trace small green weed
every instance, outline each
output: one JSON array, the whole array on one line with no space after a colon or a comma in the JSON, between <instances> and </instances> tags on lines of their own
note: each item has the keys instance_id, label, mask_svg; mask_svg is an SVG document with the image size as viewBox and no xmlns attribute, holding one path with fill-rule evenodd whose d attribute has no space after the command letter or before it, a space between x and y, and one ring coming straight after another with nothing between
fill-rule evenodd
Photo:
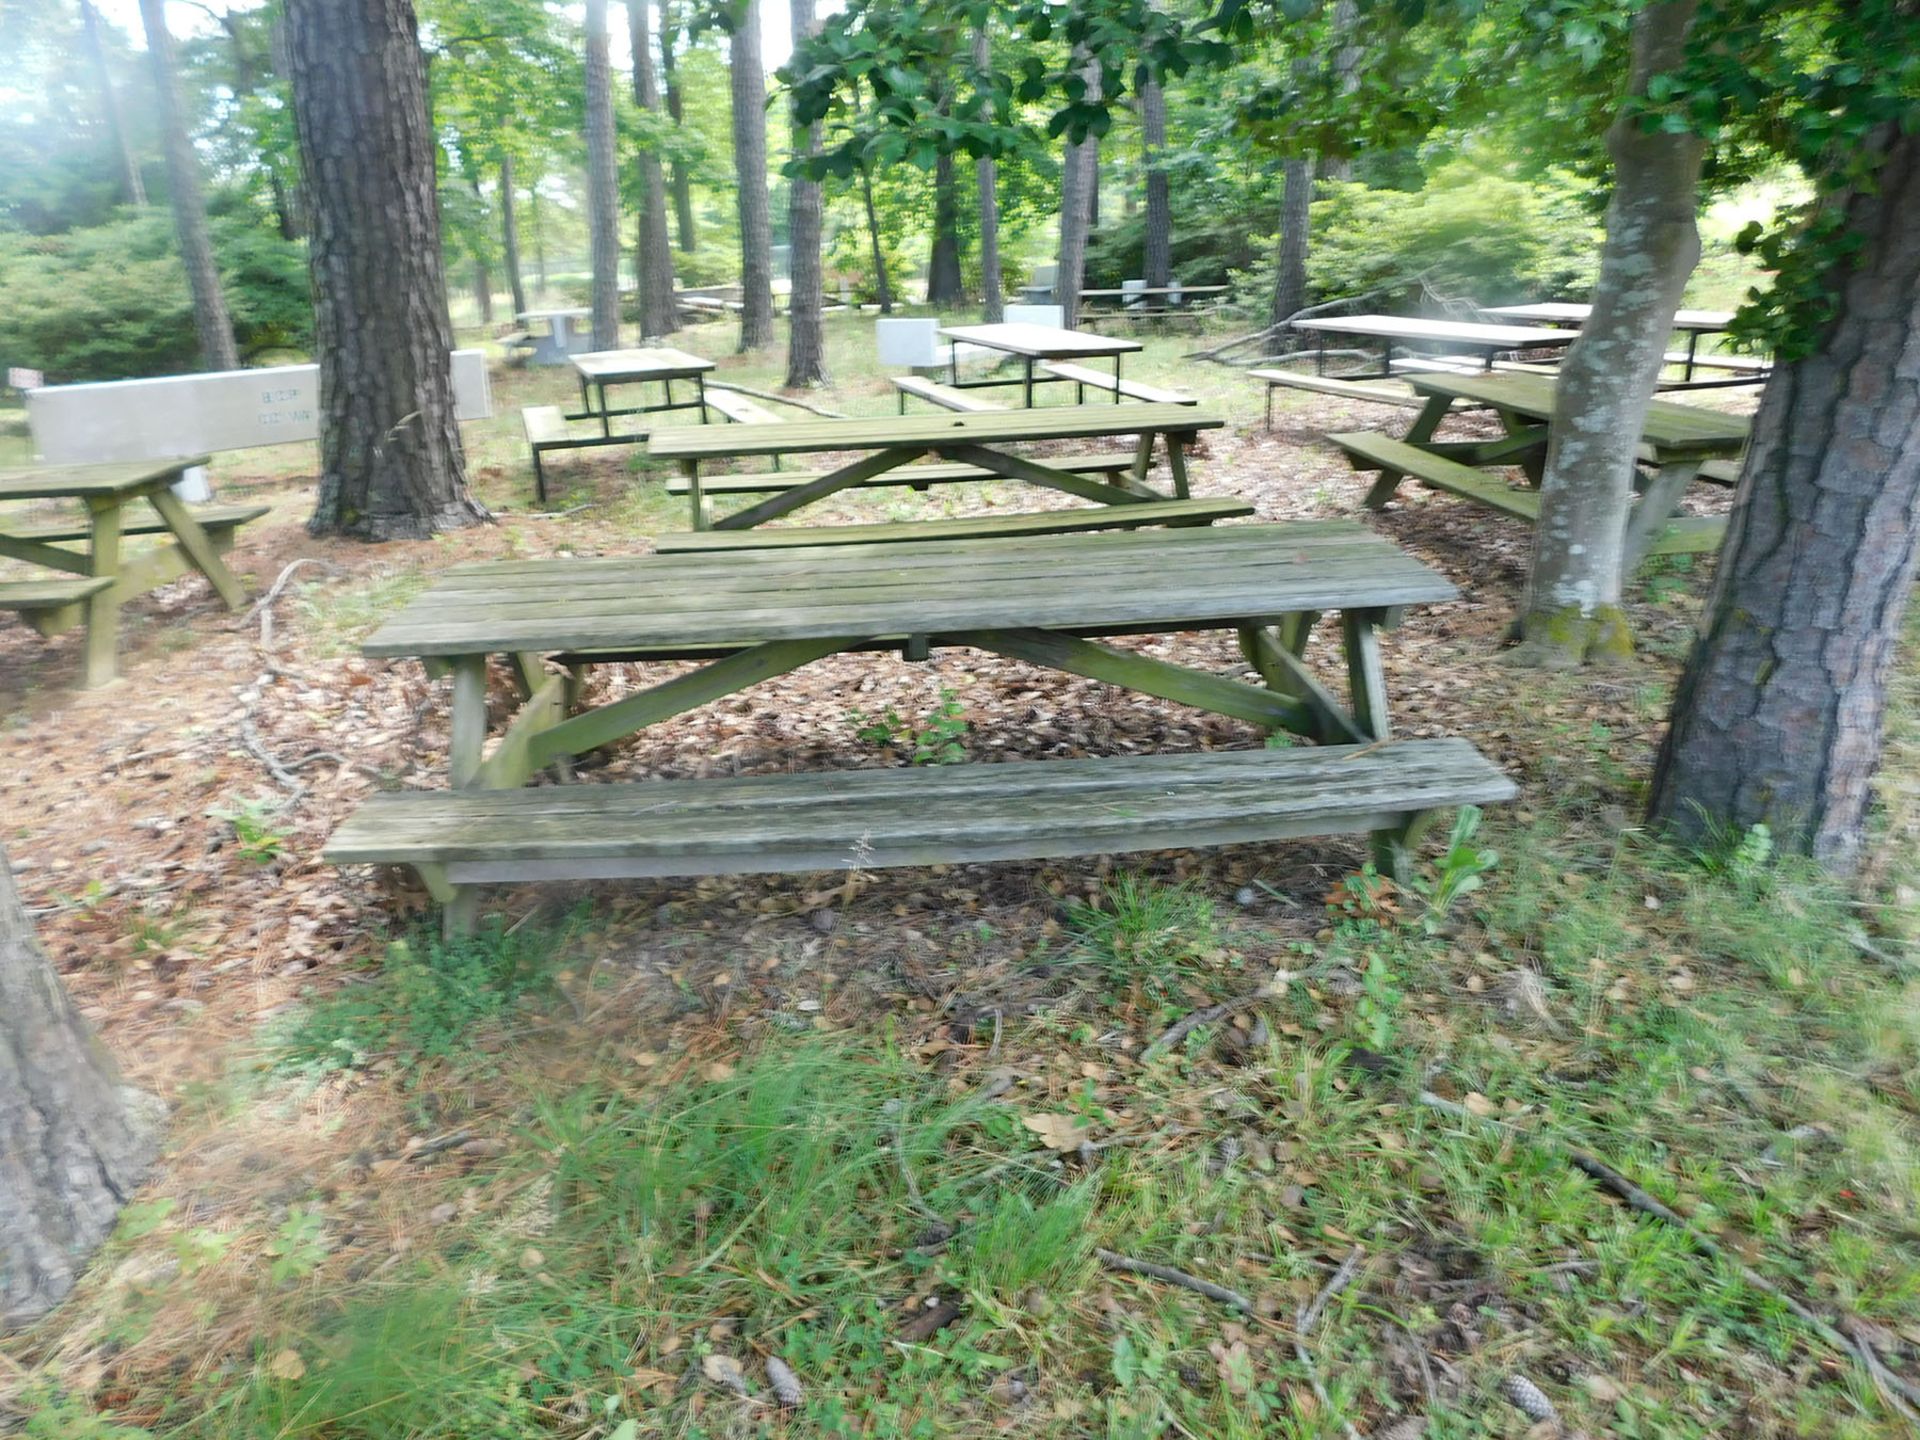
<instances>
[{"instance_id":1,"label":"small green weed","mask_svg":"<svg viewBox=\"0 0 1920 1440\"><path fill-rule=\"evenodd\" d=\"M277 860L284 850L285 838L275 827L275 821L285 806L277 800L255 797L237 800L228 808L209 811L210 818L226 822L232 829L239 852L253 863L264 865Z\"/></svg>"},{"instance_id":2,"label":"small green weed","mask_svg":"<svg viewBox=\"0 0 1920 1440\"><path fill-rule=\"evenodd\" d=\"M857 727L856 737L876 746L907 748L912 765L943 765L961 763L965 758L963 740L968 728L963 705L949 688L942 687L938 706L923 722L917 725L905 719L891 706L873 718L857 710L849 713Z\"/></svg>"},{"instance_id":3,"label":"small green weed","mask_svg":"<svg viewBox=\"0 0 1920 1440\"><path fill-rule=\"evenodd\" d=\"M1482 814L1478 807L1465 806L1456 815L1446 852L1435 862L1433 882L1416 888L1426 903L1419 922L1430 933L1436 933L1444 926L1454 906L1466 896L1483 887L1483 877L1499 864L1499 854L1496 850L1478 848L1473 842L1481 824Z\"/></svg>"},{"instance_id":4,"label":"small green weed","mask_svg":"<svg viewBox=\"0 0 1920 1440\"><path fill-rule=\"evenodd\" d=\"M1081 948L1093 957L1113 979L1127 981L1144 977L1163 990L1169 989L1177 972L1213 954L1218 948L1219 923L1210 899L1190 885L1170 885L1124 873L1109 883L1098 902L1074 901L1068 906L1067 923Z\"/></svg>"},{"instance_id":5,"label":"small green weed","mask_svg":"<svg viewBox=\"0 0 1920 1440\"><path fill-rule=\"evenodd\" d=\"M1095 1186L1085 1181L1037 1203L1019 1188L1003 1189L990 1212L965 1235L959 1246L958 1280L970 1292L992 1296L1003 1303L1016 1303L1031 1287L1069 1288L1086 1273L1093 1249L1088 1223L1093 1207Z\"/></svg>"},{"instance_id":6,"label":"small green weed","mask_svg":"<svg viewBox=\"0 0 1920 1440\"><path fill-rule=\"evenodd\" d=\"M291 1207L278 1232L264 1247L264 1253L271 1258L270 1279L277 1286L310 1274L323 1262L328 1252L324 1239L324 1218L319 1211L296 1205Z\"/></svg>"}]
</instances>

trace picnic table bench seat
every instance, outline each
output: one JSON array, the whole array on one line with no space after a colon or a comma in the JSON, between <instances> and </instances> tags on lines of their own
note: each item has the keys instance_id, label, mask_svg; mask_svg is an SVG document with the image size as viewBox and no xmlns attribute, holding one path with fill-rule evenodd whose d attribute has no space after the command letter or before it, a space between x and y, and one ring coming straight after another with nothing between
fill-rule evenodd
<instances>
[{"instance_id":1,"label":"picnic table bench seat","mask_svg":"<svg viewBox=\"0 0 1920 1440\"><path fill-rule=\"evenodd\" d=\"M1181 499L937 520L766 529L706 530L665 534L654 540L657 553L716 552L939 540L959 540L1120 530L1155 525L1179 526L1210 525L1217 520L1246 517L1255 513L1251 503L1229 499Z\"/></svg>"},{"instance_id":2,"label":"picnic table bench seat","mask_svg":"<svg viewBox=\"0 0 1920 1440\"><path fill-rule=\"evenodd\" d=\"M234 530L270 513L270 505L211 505L190 507L191 515L218 545L230 546ZM0 536L43 542L77 542L89 539L90 528L86 522L50 522L12 523L0 515ZM125 518L120 529L123 536L130 536L168 533L166 522L156 517Z\"/></svg>"},{"instance_id":3,"label":"picnic table bench seat","mask_svg":"<svg viewBox=\"0 0 1920 1440\"><path fill-rule=\"evenodd\" d=\"M864 479L857 488L909 487L921 490L936 485L991 481L1005 478L981 467L961 462L907 465ZM704 476L699 485L706 496L777 493L805 485L828 473L822 469ZM1046 456L1046 463L1058 469L1078 473L1116 475L1130 470L1137 457L1131 452L1060 457ZM684 496L691 490L691 482L685 475L668 478L665 489L669 495Z\"/></svg>"},{"instance_id":4,"label":"picnic table bench seat","mask_svg":"<svg viewBox=\"0 0 1920 1440\"><path fill-rule=\"evenodd\" d=\"M114 584L114 577L74 575L43 579L36 578L0 583L0 610L15 611L44 636L51 637L85 620L85 602Z\"/></svg>"},{"instance_id":5,"label":"picnic table bench seat","mask_svg":"<svg viewBox=\"0 0 1920 1440\"><path fill-rule=\"evenodd\" d=\"M1086 388L1090 386L1130 399L1147 403L1194 405L1198 403L1194 397L1134 380L1117 378L1112 374L1068 362L1044 362L1040 369L1056 379L1073 382L1076 387L1076 400L1082 399Z\"/></svg>"},{"instance_id":6,"label":"picnic table bench seat","mask_svg":"<svg viewBox=\"0 0 1920 1440\"><path fill-rule=\"evenodd\" d=\"M1514 784L1465 740L1439 739L1321 747L847 771L682 781L377 793L335 830L322 853L333 864L413 865L453 916L462 890L479 884L802 872L1055 858L1370 832L1384 864L1403 874L1408 846L1423 817L1463 805L1501 802L1515 795Z\"/></svg>"},{"instance_id":7,"label":"picnic table bench seat","mask_svg":"<svg viewBox=\"0 0 1920 1440\"><path fill-rule=\"evenodd\" d=\"M1004 405L943 383L919 376L893 377L892 383L898 394L900 407L903 414L906 398L910 395L946 409L970 413L980 413L1004 410Z\"/></svg>"},{"instance_id":8,"label":"picnic table bench seat","mask_svg":"<svg viewBox=\"0 0 1920 1440\"><path fill-rule=\"evenodd\" d=\"M524 430L531 450L536 496L544 504L548 498L543 459L546 452L611 444L631 443L645 439L645 435L626 434L610 437L595 429L576 429L564 410L558 404L522 407L521 414Z\"/></svg>"},{"instance_id":9,"label":"picnic table bench seat","mask_svg":"<svg viewBox=\"0 0 1920 1440\"><path fill-rule=\"evenodd\" d=\"M1380 508L1402 476L1410 476L1425 484L1529 522L1538 521L1540 499L1536 493L1514 489L1496 476L1390 436L1373 432L1346 432L1329 435L1328 439L1345 453L1356 469L1379 469L1383 476L1365 500L1369 508Z\"/></svg>"},{"instance_id":10,"label":"picnic table bench seat","mask_svg":"<svg viewBox=\"0 0 1920 1440\"><path fill-rule=\"evenodd\" d=\"M751 398L738 392L715 388L704 391L704 403L731 422L742 424L784 424L781 418Z\"/></svg>"}]
</instances>

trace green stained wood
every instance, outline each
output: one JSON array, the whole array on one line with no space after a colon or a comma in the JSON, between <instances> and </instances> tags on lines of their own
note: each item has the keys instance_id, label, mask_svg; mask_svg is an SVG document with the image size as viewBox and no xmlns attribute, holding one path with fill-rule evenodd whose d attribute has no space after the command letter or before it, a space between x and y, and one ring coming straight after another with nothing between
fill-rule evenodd
<instances>
[{"instance_id":1,"label":"green stained wood","mask_svg":"<svg viewBox=\"0 0 1920 1440\"><path fill-rule=\"evenodd\" d=\"M1724 456L1737 454L1745 444L1751 425L1746 417L1736 416L1670 401L1656 400L1651 403L1641 437L1658 452ZM1552 420L1556 386L1554 376L1519 373L1466 376L1427 374L1409 377L1408 383L1418 392L1438 400L1466 399L1542 423Z\"/></svg>"},{"instance_id":2,"label":"green stained wood","mask_svg":"<svg viewBox=\"0 0 1920 1440\"><path fill-rule=\"evenodd\" d=\"M924 452L920 447L881 450L845 465L797 488L779 493L715 522L715 531L750 528L785 514L915 460Z\"/></svg>"},{"instance_id":3,"label":"green stained wood","mask_svg":"<svg viewBox=\"0 0 1920 1440\"><path fill-rule=\"evenodd\" d=\"M1388 739L1390 728L1386 685L1377 629L1379 617L1376 611L1348 610L1341 617L1343 650L1349 677L1352 716L1361 732L1375 740Z\"/></svg>"},{"instance_id":4,"label":"green stained wood","mask_svg":"<svg viewBox=\"0 0 1920 1440\"><path fill-rule=\"evenodd\" d=\"M83 542L90 537L90 526L84 522L57 521L53 522L15 523L0 515L0 537L43 542ZM271 513L267 505L208 505L190 507L189 512L205 531L217 540L224 532L230 541L233 529ZM122 533L126 537L165 534L169 528L162 518L143 519L123 518Z\"/></svg>"},{"instance_id":5,"label":"green stained wood","mask_svg":"<svg viewBox=\"0 0 1920 1440\"><path fill-rule=\"evenodd\" d=\"M1144 497L1135 491L1055 468L1039 461L1011 455L974 445L943 445L936 452L951 462L972 464L1007 478L1110 505L1137 504L1145 498L1165 498L1151 495Z\"/></svg>"},{"instance_id":6,"label":"green stained wood","mask_svg":"<svg viewBox=\"0 0 1920 1440\"><path fill-rule=\"evenodd\" d=\"M1062 362L1047 362L1038 367L1044 372L1058 379L1069 381L1081 386L1096 388L1141 402L1182 405L1194 405L1198 403L1196 398L1163 388L1124 378L1117 379L1111 372L1097 370L1091 367Z\"/></svg>"},{"instance_id":7,"label":"green stained wood","mask_svg":"<svg viewBox=\"0 0 1920 1440\"><path fill-rule=\"evenodd\" d=\"M452 658L453 681L450 724L450 771L453 785L458 788L474 785L480 769L488 722L486 702L487 684L487 658L485 654L464 654Z\"/></svg>"},{"instance_id":8,"label":"green stained wood","mask_svg":"<svg viewBox=\"0 0 1920 1440\"><path fill-rule=\"evenodd\" d=\"M55 544L21 538L15 534L0 533L0 556L58 571L84 576L92 575L92 564L85 551L68 549Z\"/></svg>"},{"instance_id":9,"label":"green stained wood","mask_svg":"<svg viewBox=\"0 0 1920 1440\"><path fill-rule=\"evenodd\" d=\"M702 668L562 722L528 739L527 754L535 769L559 757L581 755L665 719L792 670L857 643L862 636L841 636L762 644L708 664Z\"/></svg>"},{"instance_id":10,"label":"green stained wood","mask_svg":"<svg viewBox=\"0 0 1920 1440\"><path fill-rule=\"evenodd\" d=\"M90 689L111 683L116 673L119 599L112 584L93 593L87 601L87 631L83 662L83 684ZM121 566L121 527L125 508L118 494L90 494L85 496L90 518L89 563L93 577L117 581Z\"/></svg>"},{"instance_id":11,"label":"green stained wood","mask_svg":"<svg viewBox=\"0 0 1920 1440\"><path fill-rule=\"evenodd\" d=\"M473 782L478 788L509 789L524 785L538 767L530 755L534 738L564 722L568 708L569 676L560 673L548 674L543 673L539 685L528 695L500 743L475 772Z\"/></svg>"},{"instance_id":12,"label":"green stained wood","mask_svg":"<svg viewBox=\"0 0 1920 1440\"><path fill-rule=\"evenodd\" d=\"M655 432L649 443L650 454L661 459L709 459L915 447L921 450L944 444L1000 445L1032 441L1081 439L1168 432L1185 434L1223 426L1224 418L1212 412L1178 405L1094 405L1012 410L987 414L942 414L788 422L778 427L684 426Z\"/></svg>"},{"instance_id":13,"label":"green stained wood","mask_svg":"<svg viewBox=\"0 0 1920 1440\"><path fill-rule=\"evenodd\" d=\"M917 543L930 540L1073 533L1146 525L1196 525L1251 515L1254 507L1246 502L1190 500L1072 510L1002 514L957 519L779 529L723 530L659 536L654 542L657 554L706 553L828 546Z\"/></svg>"},{"instance_id":14,"label":"green stained wood","mask_svg":"<svg viewBox=\"0 0 1920 1440\"><path fill-rule=\"evenodd\" d=\"M948 410L970 413L1000 412L1007 409L1005 405L938 382L931 379L917 376L893 377L891 383L902 399L903 410L905 397L912 396Z\"/></svg>"},{"instance_id":15,"label":"green stained wood","mask_svg":"<svg viewBox=\"0 0 1920 1440\"><path fill-rule=\"evenodd\" d=\"M1312 725L1304 732L1326 744L1366 743L1371 738L1336 698L1307 667L1304 661L1287 649L1269 626L1252 626L1241 630L1242 646L1252 665L1271 688L1300 702L1312 717Z\"/></svg>"},{"instance_id":16,"label":"green stained wood","mask_svg":"<svg viewBox=\"0 0 1920 1440\"><path fill-rule=\"evenodd\" d=\"M202 455L167 460L105 463L88 465L36 465L0 468L0 501L49 498L132 498L159 484L171 484L188 468L210 464L210 456Z\"/></svg>"},{"instance_id":17,"label":"green stained wood","mask_svg":"<svg viewBox=\"0 0 1920 1440\"><path fill-rule=\"evenodd\" d=\"M1283 695L1228 678L1180 667L1139 653L1039 629L964 632L947 638L950 642L967 645L1257 724L1270 729L1311 733L1311 719L1305 706Z\"/></svg>"},{"instance_id":18,"label":"green stained wood","mask_svg":"<svg viewBox=\"0 0 1920 1440\"><path fill-rule=\"evenodd\" d=\"M1708 516L1681 516L1673 518L1647 548L1647 555L1717 554L1724 540L1728 517L1723 515Z\"/></svg>"},{"instance_id":19,"label":"green stained wood","mask_svg":"<svg viewBox=\"0 0 1920 1440\"><path fill-rule=\"evenodd\" d=\"M203 573L224 602L233 610L243 609L248 601L245 588L226 566L213 542L185 504L169 488L161 487L150 492L147 497L166 523L176 542Z\"/></svg>"},{"instance_id":20,"label":"green stained wood","mask_svg":"<svg viewBox=\"0 0 1920 1440\"><path fill-rule=\"evenodd\" d=\"M1326 437L1347 455L1357 469L1380 469L1383 475L1366 497L1367 507L1376 509L1385 504L1402 476L1409 474L1429 486L1530 522L1537 520L1540 502L1537 494L1513 489L1503 479L1392 437L1371 432L1343 432Z\"/></svg>"},{"instance_id":21,"label":"green stained wood","mask_svg":"<svg viewBox=\"0 0 1920 1440\"><path fill-rule=\"evenodd\" d=\"M862 482L862 488L910 487L918 490L940 485L989 481L1000 477L971 464L916 463L875 475ZM708 475L701 478L701 489L709 496L773 493L793 489L819 478L825 472L785 470L745 474ZM1132 453L1117 453L1064 457L1048 456L1045 463L1053 468L1084 473L1118 473L1126 471L1133 461ZM664 488L669 495L685 495L691 484L685 476L669 478Z\"/></svg>"},{"instance_id":22,"label":"green stained wood","mask_svg":"<svg viewBox=\"0 0 1920 1440\"><path fill-rule=\"evenodd\" d=\"M1624 573L1631 574L1636 570L1677 509L1688 485L1692 482L1700 463L1697 457L1675 457L1663 462L1627 516L1622 562Z\"/></svg>"}]
</instances>

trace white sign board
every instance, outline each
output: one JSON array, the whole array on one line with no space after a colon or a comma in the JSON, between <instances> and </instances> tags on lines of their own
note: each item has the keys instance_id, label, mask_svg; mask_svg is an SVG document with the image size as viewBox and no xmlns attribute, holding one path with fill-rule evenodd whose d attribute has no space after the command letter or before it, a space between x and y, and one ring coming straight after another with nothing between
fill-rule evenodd
<instances>
[{"instance_id":1,"label":"white sign board","mask_svg":"<svg viewBox=\"0 0 1920 1440\"><path fill-rule=\"evenodd\" d=\"M49 463L93 463L160 459L318 439L319 369L310 364L43 388L27 392L29 422L38 458ZM485 357L481 350L452 351L452 378L456 417L461 420L486 419L493 413Z\"/></svg>"}]
</instances>

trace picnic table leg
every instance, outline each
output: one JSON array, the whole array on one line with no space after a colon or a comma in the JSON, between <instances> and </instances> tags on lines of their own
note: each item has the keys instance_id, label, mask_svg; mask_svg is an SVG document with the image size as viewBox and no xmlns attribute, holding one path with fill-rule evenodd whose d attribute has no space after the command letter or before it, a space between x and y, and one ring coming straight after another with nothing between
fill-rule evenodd
<instances>
[{"instance_id":1,"label":"picnic table leg","mask_svg":"<svg viewBox=\"0 0 1920 1440\"><path fill-rule=\"evenodd\" d=\"M1685 365L1683 373L1683 381L1690 382L1694 379L1696 354L1700 333L1697 329L1689 329L1687 333L1688 339Z\"/></svg>"},{"instance_id":2,"label":"picnic table leg","mask_svg":"<svg viewBox=\"0 0 1920 1440\"><path fill-rule=\"evenodd\" d=\"M487 689L487 657L483 654L455 656L451 662L453 684L449 749L451 784L455 789L472 787L480 768L487 727L486 693Z\"/></svg>"},{"instance_id":3,"label":"picnic table leg","mask_svg":"<svg viewBox=\"0 0 1920 1440\"><path fill-rule=\"evenodd\" d=\"M122 602L115 585L94 594L87 601L87 627L83 663L83 685L90 689L110 684L115 679L119 606ZM90 573L95 576L118 576L120 568L120 549L122 525L122 503L118 498L89 501L90 535Z\"/></svg>"},{"instance_id":4,"label":"picnic table leg","mask_svg":"<svg viewBox=\"0 0 1920 1440\"><path fill-rule=\"evenodd\" d=\"M1270 688L1301 703L1312 722L1304 732L1321 744L1366 744L1372 739L1332 692L1328 690L1304 663L1303 654L1312 628L1319 618L1319 612L1310 611L1282 616L1276 626L1260 620L1247 621L1238 628L1242 654Z\"/></svg>"},{"instance_id":5,"label":"picnic table leg","mask_svg":"<svg viewBox=\"0 0 1920 1440\"><path fill-rule=\"evenodd\" d=\"M1024 408L1033 408L1034 402L1034 377L1035 359L1031 356L1024 356Z\"/></svg>"},{"instance_id":6,"label":"picnic table leg","mask_svg":"<svg viewBox=\"0 0 1920 1440\"><path fill-rule=\"evenodd\" d=\"M1624 539L1623 573L1631 576L1645 559L1649 550L1676 511L1687 487L1695 477L1702 463L1700 459L1691 457L1663 462L1629 515Z\"/></svg>"},{"instance_id":7,"label":"picnic table leg","mask_svg":"<svg viewBox=\"0 0 1920 1440\"><path fill-rule=\"evenodd\" d=\"M695 379L702 423L708 423L707 405L705 399L705 389L704 374L696 374Z\"/></svg>"},{"instance_id":8,"label":"picnic table leg","mask_svg":"<svg viewBox=\"0 0 1920 1440\"><path fill-rule=\"evenodd\" d=\"M1352 714L1360 729L1374 741L1386 740L1390 732L1385 680L1378 638L1382 613L1377 610L1349 610L1342 613L1343 649L1348 670Z\"/></svg>"},{"instance_id":9,"label":"picnic table leg","mask_svg":"<svg viewBox=\"0 0 1920 1440\"><path fill-rule=\"evenodd\" d=\"M1122 355L1119 351L1114 354L1114 371L1115 385L1113 398L1115 404L1120 403L1122 397L1120 387L1122 379Z\"/></svg>"},{"instance_id":10,"label":"picnic table leg","mask_svg":"<svg viewBox=\"0 0 1920 1440\"><path fill-rule=\"evenodd\" d=\"M695 530L709 529L709 517L699 475L699 463L697 459L683 460L683 470L688 480L691 511L691 528Z\"/></svg>"},{"instance_id":11,"label":"picnic table leg","mask_svg":"<svg viewBox=\"0 0 1920 1440\"><path fill-rule=\"evenodd\" d=\"M248 598L245 588L225 565L211 539L182 501L167 486L163 485L149 493L148 498L167 525L176 542L205 576L231 610L243 609Z\"/></svg>"},{"instance_id":12,"label":"picnic table leg","mask_svg":"<svg viewBox=\"0 0 1920 1440\"><path fill-rule=\"evenodd\" d=\"M611 418L608 407L607 390L607 384L605 380L600 380L595 383L597 393L604 438L611 438Z\"/></svg>"},{"instance_id":13,"label":"picnic table leg","mask_svg":"<svg viewBox=\"0 0 1920 1440\"><path fill-rule=\"evenodd\" d=\"M1169 432L1166 436L1166 443L1170 473L1176 498L1189 499L1190 494L1184 446L1185 437Z\"/></svg>"},{"instance_id":14,"label":"picnic table leg","mask_svg":"<svg viewBox=\"0 0 1920 1440\"><path fill-rule=\"evenodd\" d=\"M1443 395L1430 395L1404 438L1407 444L1424 445L1432 439L1440 424L1447 414L1452 402L1450 397Z\"/></svg>"},{"instance_id":15,"label":"picnic table leg","mask_svg":"<svg viewBox=\"0 0 1920 1440\"><path fill-rule=\"evenodd\" d=\"M1378 871L1402 887L1413 880L1413 858L1422 839L1440 812L1435 810L1423 810L1408 814L1398 824L1373 833L1371 837L1375 866Z\"/></svg>"}]
</instances>

